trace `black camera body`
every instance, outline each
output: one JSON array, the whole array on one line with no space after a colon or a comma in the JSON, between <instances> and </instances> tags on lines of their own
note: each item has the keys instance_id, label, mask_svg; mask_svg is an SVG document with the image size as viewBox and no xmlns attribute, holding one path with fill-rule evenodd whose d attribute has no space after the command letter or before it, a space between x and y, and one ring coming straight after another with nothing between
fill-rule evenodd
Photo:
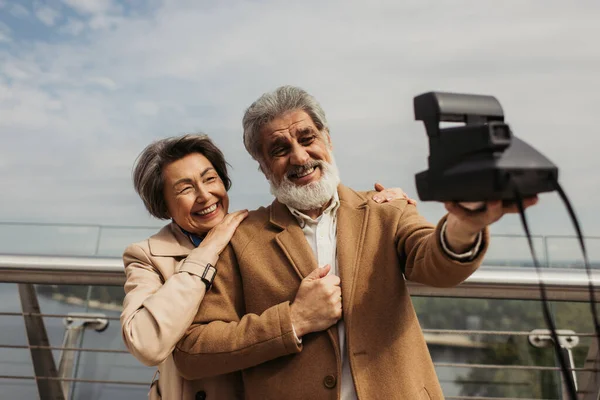
<instances>
[{"instance_id":1,"label":"black camera body","mask_svg":"<svg viewBox=\"0 0 600 400\"><path fill-rule=\"evenodd\" d=\"M468 202L498 200L508 203L515 201L515 186L522 197L529 197L540 193L553 191L558 178L558 168L548 159L528 144L514 136L508 124L504 123L504 115L500 103L492 96L439 92L430 92L414 97L414 107L415 119L424 122L429 138L429 169L415 175L418 194L421 200ZM464 126L454 126L440 129L440 122L464 123Z\"/></svg>"}]
</instances>

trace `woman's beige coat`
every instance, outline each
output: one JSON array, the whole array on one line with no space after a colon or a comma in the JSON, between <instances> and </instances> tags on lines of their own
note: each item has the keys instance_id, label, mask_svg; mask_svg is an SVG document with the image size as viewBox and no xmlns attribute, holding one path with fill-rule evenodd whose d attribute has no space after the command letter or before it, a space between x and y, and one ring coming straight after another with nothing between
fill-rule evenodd
<instances>
[{"instance_id":1,"label":"woman's beige coat","mask_svg":"<svg viewBox=\"0 0 600 400\"><path fill-rule=\"evenodd\" d=\"M195 248L188 237L181 232L177 225L171 223L163 228L155 235L144 241L130 245L125 251L123 257L126 275L124 307L121 317L122 334L127 348L142 363L149 366L159 366L159 390L163 400L193 400L197 398L214 399L237 399L243 397L239 375L233 374L195 381L184 380L178 373L173 362L172 352L176 344L190 325L204 296L206 287L197 274L201 274L206 263L216 264L219 255L212 253L201 247Z\"/></svg>"}]
</instances>

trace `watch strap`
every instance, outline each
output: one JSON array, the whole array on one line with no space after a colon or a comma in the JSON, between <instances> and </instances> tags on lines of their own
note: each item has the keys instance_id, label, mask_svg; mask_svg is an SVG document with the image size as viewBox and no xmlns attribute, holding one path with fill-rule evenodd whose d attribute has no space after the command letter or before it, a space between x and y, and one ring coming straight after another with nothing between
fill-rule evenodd
<instances>
[{"instance_id":1,"label":"watch strap","mask_svg":"<svg viewBox=\"0 0 600 400\"><path fill-rule=\"evenodd\" d=\"M186 272L193 275L197 276L205 283L207 292L211 287L217 274L217 270L210 262L203 266L187 261L189 262L184 263L179 272Z\"/></svg>"}]
</instances>

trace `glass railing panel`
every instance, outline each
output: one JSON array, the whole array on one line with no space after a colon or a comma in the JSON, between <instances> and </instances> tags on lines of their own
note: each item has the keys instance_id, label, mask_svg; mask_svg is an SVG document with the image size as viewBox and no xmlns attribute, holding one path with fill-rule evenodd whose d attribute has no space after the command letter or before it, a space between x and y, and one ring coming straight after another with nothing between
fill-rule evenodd
<instances>
[{"instance_id":1,"label":"glass railing panel","mask_svg":"<svg viewBox=\"0 0 600 400\"><path fill-rule=\"evenodd\" d=\"M36 285L36 291L40 308L42 314L61 315L67 315L70 313L85 313L87 309L86 304L89 286L71 285ZM65 327L64 317L48 317L44 316L44 321L50 345L58 347L62 346L64 339ZM60 350L52 350L58 367L58 359L60 356Z\"/></svg>"},{"instance_id":2,"label":"glass railing panel","mask_svg":"<svg viewBox=\"0 0 600 400\"><path fill-rule=\"evenodd\" d=\"M571 268L584 268L583 258L578 239L574 237L549 236L545 238L548 255L550 261L550 265L554 267ZM600 268L600 237L586 237L584 241L591 267L596 269Z\"/></svg>"},{"instance_id":3,"label":"glass railing panel","mask_svg":"<svg viewBox=\"0 0 600 400\"><path fill-rule=\"evenodd\" d=\"M556 399L560 397L560 377L552 348L536 348L529 344L528 333L535 329L547 329L542 314L541 303L536 301L441 298L413 297L419 320L424 331L432 357L441 381L445 396L473 396ZM554 302L550 304L558 329L568 329L580 334L592 334L593 328L589 312L589 305L585 303ZM591 336L579 337L579 343L573 350L575 366L582 368L591 342ZM448 329L462 332L439 332ZM518 370L507 366L520 366ZM460 364L470 364L467 368Z\"/></svg>"},{"instance_id":4,"label":"glass railing panel","mask_svg":"<svg viewBox=\"0 0 600 400\"><path fill-rule=\"evenodd\" d=\"M17 376L30 377L34 376L34 372L31 360L29 349L0 347L0 376ZM0 315L0 345L5 346L27 346L24 321L22 316ZM12 399L34 399L38 397L36 384L34 380L30 379L7 379L1 378L0 383L2 390L2 397ZM21 313L19 298L16 284L0 283L0 313Z\"/></svg>"},{"instance_id":5,"label":"glass railing panel","mask_svg":"<svg viewBox=\"0 0 600 400\"><path fill-rule=\"evenodd\" d=\"M522 398L529 399L559 399L554 395L546 396L541 393L555 393L560 390L555 380L546 382L544 377L549 373L545 371L527 370L529 371L505 369L499 371L494 369L458 369L454 367L435 367L446 398L469 396L477 399L484 398L500 399L505 398L513 400ZM540 381L546 389L540 389Z\"/></svg>"},{"instance_id":6,"label":"glass railing panel","mask_svg":"<svg viewBox=\"0 0 600 400\"><path fill-rule=\"evenodd\" d=\"M96 332L88 329L83 336L82 348L101 348L109 350L120 350L124 353L117 353L81 352L78 361L76 373L76 378L86 380L112 381L146 383L146 385L130 384L117 385L109 383L98 383L76 382L74 386L74 399L87 398L114 400L136 398L143 398L148 391L155 369L144 366L126 351L121 335L119 320L111 320L107 329L103 332ZM110 317L118 317L121 312L92 308L89 312L102 313Z\"/></svg>"},{"instance_id":7,"label":"glass railing panel","mask_svg":"<svg viewBox=\"0 0 600 400\"><path fill-rule=\"evenodd\" d=\"M120 257L127 245L145 239L160 230L161 224L153 227L105 226L69 224L2 223L0 224L0 253L9 254L76 255L85 256ZM547 236L533 235L533 243L538 259L543 266L548 265L555 267L583 267L582 258L575 235L561 236ZM493 234L489 249L483 265L534 267L526 237L522 235ZM595 268L600 268L600 237L585 237L590 260Z\"/></svg>"},{"instance_id":8,"label":"glass railing panel","mask_svg":"<svg viewBox=\"0 0 600 400\"><path fill-rule=\"evenodd\" d=\"M124 293L122 287L108 286L94 286L91 292L88 313L103 314L109 318L109 326L102 332L97 332L93 330L86 330L82 338L81 347L85 348L110 350L112 352L81 352L76 366L75 375L76 379L87 380L129 382L134 382L137 384L120 384L97 382L76 382L73 387L73 399L90 398L101 400L127 400L133 398L144 398L147 394L153 376L156 368L146 367L128 353L122 338L119 317L121 312Z\"/></svg>"},{"instance_id":9,"label":"glass railing panel","mask_svg":"<svg viewBox=\"0 0 600 400\"><path fill-rule=\"evenodd\" d=\"M143 240L158 232L161 227L131 227L64 224L4 223L0 223L0 254L12 254L76 256L91 256L96 255L106 257L120 257L127 245Z\"/></svg>"},{"instance_id":10,"label":"glass railing panel","mask_svg":"<svg viewBox=\"0 0 600 400\"><path fill-rule=\"evenodd\" d=\"M63 315L94 313L104 314L109 320L109 327L101 333L91 330L85 330L81 341L73 347L107 350L110 352L75 352L75 365L74 374L76 379L107 381L98 383L78 382L73 383L70 399L94 398L100 400L112 400L138 398L145 398L155 369L144 366L127 353L121 337L119 319L123 289L119 287L95 287L88 295L88 286L78 286L36 285L36 291L41 313L47 315L43 318L50 346L54 348L62 348L66 329ZM34 371L30 351L26 348L0 348L0 375L6 377L34 377ZM2 327L0 331L0 345L26 347L28 343L23 316L0 315ZM8 398L37 398L37 386L34 379L0 379L3 390L2 395ZM17 284L0 284L0 313L22 313ZM61 349L53 349L52 353L58 369L61 353Z\"/></svg>"},{"instance_id":11,"label":"glass railing panel","mask_svg":"<svg viewBox=\"0 0 600 400\"><path fill-rule=\"evenodd\" d=\"M34 380L10 379L2 379L0 383L2 387L0 389L4 398L9 399L39 399L39 396L36 384Z\"/></svg>"},{"instance_id":12,"label":"glass railing panel","mask_svg":"<svg viewBox=\"0 0 600 400\"><path fill-rule=\"evenodd\" d=\"M153 235L159 231L160 227L153 228L121 227L102 227L99 235L98 246L98 250L97 255L105 257L121 257L125 249L129 244L141 241Z\"/></svg>"},{"instance_id":13,"label":"glass railing panel","mask_svg":"<svg viewBox=\"0 0 600 400\"><path fill-rule=\"evenodd\" d=\"M546 329L539 301L466 299L421 297L413 295L414 302L445 392L447 397L469 395L476 396L542 398L559 398L559 377L552 348L538 349L528 345L527 334L534 329ZM84 348L105 349L111 352L81 352L77 360L76 378L80 380L93 380L101 382L78 382L73 385L73 398L95 398L99 399L144 398L155 369L144 366L127 353L120 334L119 317L124 293L122 286L95 286L90 290L85 286L36 285L38 299L43 313L64 315L75 312L103 313L110 321L105 332L85 331L81 344ZM569 329L579 333L590 333L594 329L588 303L555 302L551 304L559 329ZM0 376L33 376L31 357L27 349L0 348ZM27 346L27 340L22 316L4 315L0 332L0 343L11 346ZM0 313L21 313L17 284L3 284L0 288ZM54 318L46 316L44 320L51 345L57 347L62 346L65 330L64 317ZM27 393L37 393L37 388L33 380L3 380L7 382L7 389L12 388L11 398L31 398ZM582 368L591 340L589 336L581 338L574 352L576 366ZM146 236L148 232L131 231L120 240L130 240L132 235ZM54 350L53 354L58 365L60 350ZM506 365L532 367L525 369L507 368ZM481 368L481 365L496 365L500 368ZM105 251L109 252L112 245L106 244ZM116 381L130 383L121 386ZM520 238L505 239L518 242ZM569 276L577 272L567 271ZM527 252L526 243L521 243ZM488 331L497 331L491 336ZM504 280L500 276L498 285ZM448 332L449 328L458 332Z\"/></svg>"},{"instance_id":14,"label":"glass railing panel","mask_svg":"<svg viewBox=\"0 0 600 400\"><path fill-rule=\"evenodd\" d=\"M500 266L529 267L534 266L531 254L526 237L518 235L492 235L489 247L484 260L483 265ZM542 266L546 266L546 255L543 238L540 236L533 236L532 241L538 260Z\"/></svg>"},{"instance_id":15,"label":"glass railing panel","mask_svg":"<svg viewBox=\"0 0 600 400\"><path fill-rule=\"evenodd\" d=\"M28 254L57 255L65 256L76 255L85 256L94 255L96 251L99 226L73 225L14 224L10 223L2 223L0 226L0 253L9 254Z\"/></svg>"}]
</instances>

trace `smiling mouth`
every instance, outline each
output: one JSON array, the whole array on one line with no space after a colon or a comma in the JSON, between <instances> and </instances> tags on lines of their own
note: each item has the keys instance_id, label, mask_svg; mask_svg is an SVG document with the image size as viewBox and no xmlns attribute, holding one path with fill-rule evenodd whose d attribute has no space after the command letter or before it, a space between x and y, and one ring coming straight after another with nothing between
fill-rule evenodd
<instances>
[{"instance_id":1,"label":"smiling mouth","mask_svg":"<svg viewBox=\"0 0 600 400\"><path fill-rule=\"evenodd\" d=\"M201 216L204 216L213 212L217 209L218 205L218 203L216 203L206 208L196 212L194 214Z\"/></svg>"},{"instance_id":2,"label":"smiling mouth","mask_svg":"<svg viewBox=\"0 0 600 400\"><path fill-rule=\"evenodd\" d=\"M314 166L307 168L301 170L297 172L292 173L287 176L291 179L299 179L309 175L315 171L316 167Z\"/></svg>"}]
</instances>

